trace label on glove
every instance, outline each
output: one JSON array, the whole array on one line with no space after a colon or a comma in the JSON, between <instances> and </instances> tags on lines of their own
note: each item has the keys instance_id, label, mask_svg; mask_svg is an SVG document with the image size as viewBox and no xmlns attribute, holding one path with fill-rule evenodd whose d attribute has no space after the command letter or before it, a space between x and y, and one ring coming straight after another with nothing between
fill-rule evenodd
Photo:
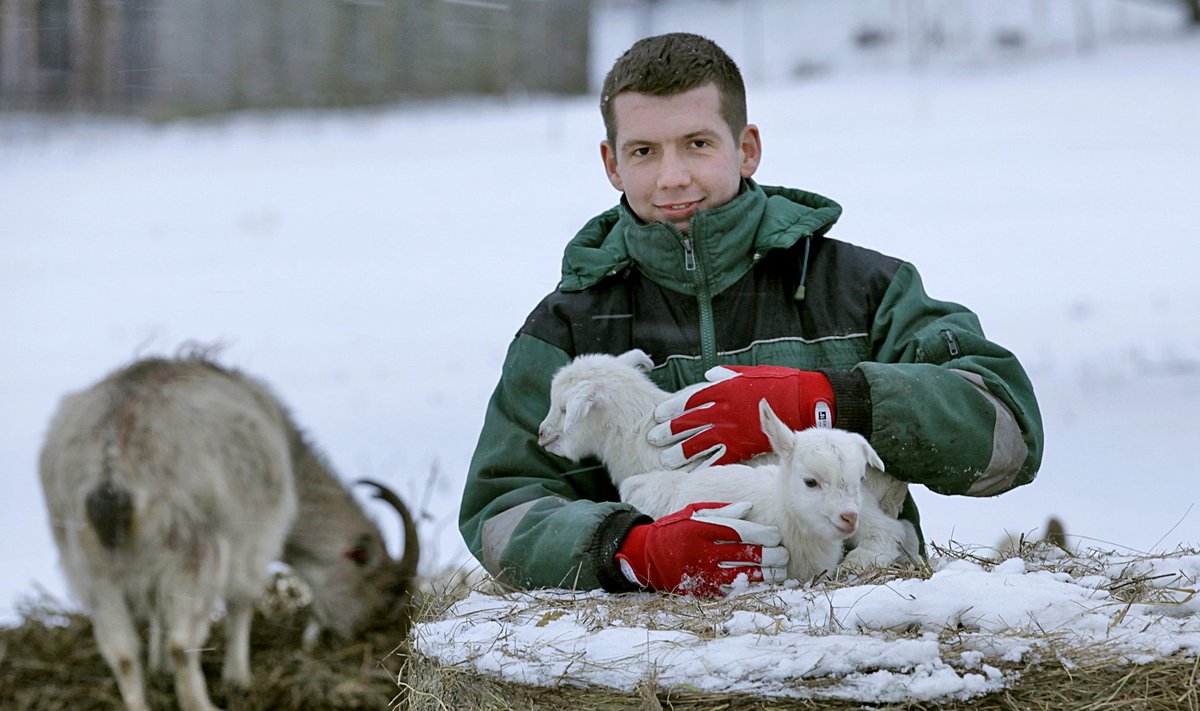
<instances>
[{"instance_id":1,"label":"label on glove","mask_svg":"<svg viewBox=\"0 0 1200 711\"><path fill-rule=\"evenodd\" d=\"M639 581L630 564L623 556L622 558L616 558L621 571L628 581L637 585L641 585L643 584Z\"/></svg>"},{"instance_id":2,"label":"label on glove","mask_svg":"<svg viewBox=\"0 0 1200 711\"><path fill-rule=\"evenodd\" d=\"M832 428L833 414L829 403L823 400L817 400L814 405L814 427L819 428Z\"/></svg>"}]
</instances>

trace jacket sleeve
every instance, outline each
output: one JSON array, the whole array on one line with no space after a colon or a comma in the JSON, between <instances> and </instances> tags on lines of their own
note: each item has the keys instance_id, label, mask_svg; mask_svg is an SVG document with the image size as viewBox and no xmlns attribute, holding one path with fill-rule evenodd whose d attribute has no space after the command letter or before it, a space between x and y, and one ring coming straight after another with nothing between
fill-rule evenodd
<instances>
[{"instance_id":1,"label":"jacket sleeve","mask_svg":"<svg viewBox=\"0 0 1200 711\"><path fill-rule=\"evenodd\" d=\"M519 588L555 587L581 589L635 590L620 574L613 557L632 525L650 521L630 506L620 502L606 470L595 460L574 463L544 451L537 443L537 428L549 409L549 384L555 371L571 359L567 352L522 332L510 345L499 382L488 405L481 434L467 476L459 516L460 531L473 555L500 581Z\"/></svg>"},{"instance_id":2,"label":"jacket sleeve","mask_svg":"<svg viewBox=\"0 0 1200 711\"><path fill-rule=\"evenodd\" d=\"M1032 481L1041 462L1043 443L1041 417L1031 383L1016 356L986 338L975 314L958 304L933 300L925 293L919 274L911 264L902 264L896 274L876 314L872 330L874 361L857 365L869 385L871 409L871 442L887 465L887 472L903 480L919 483L939 493L991 497Z\"/></svg>"}]
</instances>

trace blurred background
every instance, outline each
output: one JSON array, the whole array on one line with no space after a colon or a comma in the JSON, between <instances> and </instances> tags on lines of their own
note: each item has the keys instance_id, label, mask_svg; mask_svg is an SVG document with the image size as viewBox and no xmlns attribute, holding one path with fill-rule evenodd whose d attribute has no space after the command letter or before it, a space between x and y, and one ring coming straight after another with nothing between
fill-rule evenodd
<instances>
[{"instance_id":1,"label":"blurred background","mask_svg":"<svg viewBox=\"0 0 1200 711\"><path fill-rule=\"evenodd\" d=\"M865 67L919 67L933 63L977 65L1019 56L1027 60L1056 53L1092 51L1103 45L1156 35L1188 24L1200 26L1200 0L0 0L0 104L9 109L117 112L163 118L255 108L327 107L390 103L465 94L582 94L595 87L616 54L638 37L689 26L714 38L739 59L748 82L759 83Z\"/></svg>"},{"instance_id":2,"label":"blurred background","mask_svg":"<svg viewBox=\"0 0 1200 711\"><path fill-rule=\"evenodd\" d=\"M531 309L557 283L563 246L587 219L617 202L599 161L598 85L614 60L639 37L678 29L706 34L728 49L747 77L750 119L762 129L765 155L757 179L828 194L846 208L832 236L911 260L933 297L964 303L978 313L988 335L1020 356L1038 391L1048 443L1036 482L995 499L943 497L915 487L927 538L942 545L994 546L1006 532L1037 537L1050 514L1062 516L1073 543L1147 551L1200 545L1200 474L1191 453L1200 398L1200 288L1195 211L1200 174L1200 18L1192 0L14 0L0 0L0 455L6 486L0 511L0 624L14 619L23 597L43 590L66 600L37 476L37 450L60 398L140 356L171 354L188 341L223 345L220 361L266 380L347 482L364 476L387 482L420 511L426 572L473 563L456 529L462 483L508 343ZM395 549L394 516L377 512Z\"/></svg>"}]
</instances>

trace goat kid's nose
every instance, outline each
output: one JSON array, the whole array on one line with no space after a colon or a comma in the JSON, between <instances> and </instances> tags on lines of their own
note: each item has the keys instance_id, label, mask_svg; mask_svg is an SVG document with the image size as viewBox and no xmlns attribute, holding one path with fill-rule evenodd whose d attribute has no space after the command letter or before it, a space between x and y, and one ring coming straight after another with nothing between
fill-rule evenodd
<instances>
[{"instance_id":1,"label":"goat kid's nose","mask_svg":"<svg viewBox=\"0 0 1200 711\"><path fill-rule=\"evenodd\" d=\"M840 514L839 518L850 530L854 530L857 526L858 516L857 512L845 512Z\"/></svg>"}]
</instances>

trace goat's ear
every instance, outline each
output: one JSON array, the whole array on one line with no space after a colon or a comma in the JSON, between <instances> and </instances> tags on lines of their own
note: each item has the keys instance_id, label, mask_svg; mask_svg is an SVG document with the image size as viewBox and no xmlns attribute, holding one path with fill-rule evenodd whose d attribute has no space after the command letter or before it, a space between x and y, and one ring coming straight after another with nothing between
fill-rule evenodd
<instances>
[{"instance_id":1,"label":"goat's ear","mask_svg":"<svg viewBox=\"0 0 1200 711\"><path fill-rule=\"evenodd\" d=\"M592 383L584 383L573 389L566 398L564 405L565 409L562 430L566 432L572 429L589 413L597 398L597 389Z\"/></svg>"},{"instance_id":2,"label":"goat's ear","mask_svg":"<svg viewBox=\"0 0 1200 711\"><path fill-rule=\"evenodd\" d=\"M764 433L765 433L773 451L781 457L786 459L792 452L795 445L795 434L788 426L781 421L771 408L768 402L765 398L759 402L760 423Z\"/></svg>"},{"instance_id":3,"label":"goat's ear","mask_svg":"<svg viewBox=\"0 0 1200 711\"><path fill-rule=\"evenodd\" d=\"M654 366L652 359L643 351L635 348L617 356L617 360L622 363L642 372L650 372Z\"/></svg>"},{"instance_id":4,"label":"goat's ear","mask_svg":"<svg viewBox=\"0 0 1200 711\"><path fill-rule=\"evenodd\" d=\"M881 472L885 470L884 464L878 454L864 437L862 441L863 453L868 465Z\"/></svg>"}]
</instances>

